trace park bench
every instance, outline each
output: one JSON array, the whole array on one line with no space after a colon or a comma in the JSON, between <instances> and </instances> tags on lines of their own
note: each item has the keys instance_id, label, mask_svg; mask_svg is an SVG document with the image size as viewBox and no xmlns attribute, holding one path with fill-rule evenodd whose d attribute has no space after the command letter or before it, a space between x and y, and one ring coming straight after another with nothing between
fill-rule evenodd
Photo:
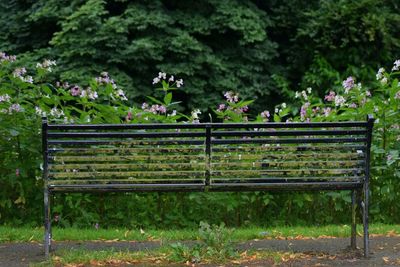
<instances>
[{"instance_id":1,"label":"park bench","mask_svg":"<svg viewBox=\"0 0 400 267\"><path fill-rule=\"evenodd\" d=\"M59 192L162 192L195 191L209 192L218 191L264 191L281 190L298 191L319 190L350 190L352 195L351 247L356 248L356 209L361 206L363 226L364 255L368 257L368 203L370 160L370 151L373 123L373 117L368 115L367 121L328 122L256 123L144 124L51 124L43 117L42 128L44 166L45 256L49 255L51 236L51 223L50 196Z\"/></svg>"}]
</instances>

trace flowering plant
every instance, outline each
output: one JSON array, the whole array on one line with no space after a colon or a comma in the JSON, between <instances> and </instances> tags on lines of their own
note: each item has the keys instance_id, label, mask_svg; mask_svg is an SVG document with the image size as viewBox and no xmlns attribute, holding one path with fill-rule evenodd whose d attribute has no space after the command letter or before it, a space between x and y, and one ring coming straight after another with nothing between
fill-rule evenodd
<instances>
[{"instance_id":1,"label":"flowering plant","mask_svg":"<svg viewBox=\"0 0 400 267\"><path fill-rule=\"evenodd\" d=\"M153 80L153 85L159 86L156 90L156 96L148 96L148 101L138 107L130 105L128 97L107 72L103 72L97 77L89 81L87 87L62 81L51 83L48 76L56 66L56 62L49 60L36 64L36 68L32 70L17 65L15 57L0 53L0 217L7 218L38 217L41 200L40 188L42 184L40 167L41 161L40 118L45 115L52 121L64 123L133 123L170 122L199 123L202 115L200 109L193 110L187 115L180 113L183 108L174 99L173 92L183 86L183 81L161 71ZM328 91L324 97L319 97L309 88L295 93L294 104L283 103L271 108L267 107L254 118L258 122L278 122L364 120L367 114L374 114L376 121L373 137L372 152L372 177L371 181L373 197L381 200L373 203L371 213L378 218L395 218L400 212L400 206L395 200L399 198L400 158L400 95L399 77L400 60L396 60L390 72L381 67L376 74L376 83L368 86L363 85L352 76L345 79L339 87ZM224 93L225 101L216 107L214 111L218 119L227 122L242 122L252 120L249 113L252 100L241 100L238 93L230 91ZM237 199L226 196L230 209L249 202L269 203L286 201L288 205L296 204L302 207L308 203L312 205L311 196L303 195L292 199L278 198L268 194L257 194L250 197L242 195ZM79 209L70 198L66 198L67 205L56 206L57 212L61 214L65 208L70 208L69 213L83 212L83 208ZM333 192L336 210L343 210L341 203L349 200L348 195ZM91 218L92 223L98 221L98 216L90 208L85 210L86 218ZM328 203L329 199L321 199L320 203Z\"/></svg>"}]
</instances>

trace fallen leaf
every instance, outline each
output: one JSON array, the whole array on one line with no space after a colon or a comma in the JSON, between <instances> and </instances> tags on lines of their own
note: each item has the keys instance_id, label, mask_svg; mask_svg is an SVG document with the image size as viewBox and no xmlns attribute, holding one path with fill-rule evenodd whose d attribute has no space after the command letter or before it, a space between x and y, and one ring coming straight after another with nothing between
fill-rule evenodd
<instances>
[{"instance_id":1,"label":"fallen leaf","mask_svg":"<svg viewBox=\"0 0 400 267\"><path fill-rule=\"evenodd\" d=\"M337 238L334 236L321 235L317 237L320 238L326 238L329 239L327 238L332 239Z\"/></svg>"},{"instance_id":2,"label":"fallen leaf","mask_svg":"<svg viewBox=\"0 0 400 267\"><path fill-rule=\"evenodd\" d=\"M130 230L128 230L124 233L124 237L127 238L127 237L130 232Z\"/></svg>"}]
</instances>

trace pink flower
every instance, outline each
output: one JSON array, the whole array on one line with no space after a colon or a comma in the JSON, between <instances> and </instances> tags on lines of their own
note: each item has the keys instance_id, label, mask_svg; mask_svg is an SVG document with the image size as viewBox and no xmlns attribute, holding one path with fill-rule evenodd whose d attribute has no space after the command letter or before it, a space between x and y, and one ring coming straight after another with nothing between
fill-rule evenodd
<instances>
[{"instance_id":1,"label":"pink flower","mask_svg":"<svg viewBox=\"0 0 400 267\"><path fill-rule=\"evenodd\" d=\"M129 121L127 122L131 121L132 117L132 113L130 110L127 114L126 119L126 121Z\"/></svg>"},{"instance_id":2,"label":"pink flower","mask_svg":"<svg viewBox=\"0 0 400 267\"><path fill-rule=\"evenodd\" d=\"M330 114L332 109L329 107L325 108L323 110L325 117L328 117Z\"/></svg>"},{"instance_id":3,"label":"pink flower","mask_svg":"<svg viewBox=\"0 0 400 267\"><path fill-rule=\"evenodd\" d=\"M330 91L328 95L326 95L324 99L327 101L332 102L330 101L334 101L335 97L335 92L331 91Z\"/></svg>"},{"instance_id":4,"label":"pink flower","mask_svg":"<svg viewBox=\"0 0 400 267\"><path fill-rule=\"evenodd\" d=\"M351 108L357 108L357 104L356 103L352 103L348 106Z\"/></svg>"},{"instance_id":5,"label":"pink flower","mask_svg":"<svg viewBox=\"0 0 400 267\"><path fill-rule=\"evenodd\" d=\"M307 108L310 106L310 102L308 102L304 103L301 107L300 113L301 117L301 120L304 120L306 118L307 112Z\"/></svg>"},{"instance_id":6,"label":"pink flower","mask_svg":"<svg viewBox=\"0 0 400 267\"><path fill-rule=\"evenodd\" d=\"M225 92L224 95L228 102L234 103L238 102L238 94L236 94L233 92L231 91L227 91L229 92Z\"/></svg>"},{"instance_id":7,"label":"pink flower","mask_svg":"<svg viewBox=\"0 0 400 267\"><path fill-rule=\"evenodd\" d=\"M72 96L79 96L81 92L80 87L76 85L70 89L70 92Z\"/></svg>"},{"instance_id":8,"label":"pink flower","mask_svg":"<svg viewBox=\"0 0 400 267\"><path fill-rule=\"evenodd\" d=\"M15 61L16 60L16 56L7 55L3 52L0 52L0 62L6 61L11 62Z\"/></svg>"},{"instance_id":9,"label":"pink flower","mask_svg":"<svg viewBox=\"0 0 400 267\"><path fill-rule=\"evenodd\" d=\"M18 104L12 104L9 108L8 113L9 111L9 115L10 114L14 112L21 112L22 110L21 106Z\"/></svg>"},{"instance_id":10,"label":"pink flower","mask_svg":"<svg viewBox=\"0 0 400 267\"><path fill-rule=\"evenodd\" d=\"M239 109L241 110L239 111L243 112L247 112L248 110L248 106L245 106Z\"/></svg>"},{"instance_id":11,"label":"pink flower","mask_svg":"<svg viewBox=\"0 0 400 267\"><path fill-rule=\"evenodd\" d=\"M313 114L315 114L319 112L320 111L320 107L317 107L312 109Z\"/></svg>"},{"instance_id":12,"label":"pink flower","mask_svg":"<svg viewBox=\"0 0 400 267\"><path fill-rule=\"evenodd\" d=\"M219 104L217 111L222 112L225 108L226 107L225 104Z\"/></svg>"},{"instance_id":13,"label":"pink flower","mask_svg":"<svg viewBox=\"0 0 400 267\"><path fill-rule=\"evenodd\" d=\"M262 114L260 114L262 118L269 118L270 116L270 112L267 110L264 111L260 113Z\"/></svg>"},{"instance_id":14,"label":"pink flower","mask_svg":"<svg viewBox=\"0 0 400 267\"><path fill-rule=\"evenodd\" d=\"M20 171L17 167L15 174L16 172L16 176L19 176L20 175Z\"/></svg>"},{"instance_id":15,"label":"pink flower","mask_svg":"<svg viewBox=\"0 0 400 267\"><path fill-rule=\"evenodd\" d=\"M166 113L167 110L165 106L164 105L160 105L162 106L159 106L158 111L161 113Z\"/></svg>"},{"instance_id":16,"label":"pink flower","mask_svg":"<svg viewBox=\"0 0 400 267\"><path fill-rule=\"evenodd\" d=\"M348 93L350 89L352 89L354 87L355 83L354 78L350 76L351 77L349 77L345 80L343 81L342 85L345 90L346 93Z\"/></svg>"}]
</instances>

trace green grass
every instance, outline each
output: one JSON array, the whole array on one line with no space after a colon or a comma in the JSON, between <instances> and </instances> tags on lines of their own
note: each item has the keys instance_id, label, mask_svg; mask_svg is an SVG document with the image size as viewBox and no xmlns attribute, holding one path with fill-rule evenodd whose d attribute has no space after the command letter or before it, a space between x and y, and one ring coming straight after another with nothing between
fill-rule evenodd
<instances>
[{"instance_id":1,"label":"green grass","mask_svg":"<svg viewBox=\"0 0 400 267\"><path fill-rule=\"evenodd\" d=\"M60 250L47 261L34 263L30 263L30 267L70 266L120 266L124 266L130 264L137 264L139 263L146 266L166 266L170 265L175 266L189 266L184 262L175 262L168 259L172 252L170 247L164 246L158 249L150 251L131 252L127 251L115 251L111 249L99 251L92 251L81 249ZM268 260L270 264L269 265L279 263L286 257L295 253L290 252L266 251L249 251L245 256L235 259L228 259L222 262L218 260L219 266L224 263L229 263L229 262L237 264L251 260ZM201 263L215 263L213 260L205 260ZM250 260L250 256L254 256Z\"/></svg>"},{"instance_id":2,"label":"green grass","mask_svg":"<svg viewBox=\"0 0 400 267\"><path fill-rule=\"evenodd\" d=\"M128 229L97 229L57 228L53 228L53 236L54 240L59 241L71 240L72 241L97 240L133 241L159 240L167 241L190 240L196 239L198 235L198 229L188 230L148 230L144 229L144 233L137 229L128 230ZM316 237L323 236L346 237L350 236L350 225L328 225L326 226L286 226L270 228L264 228L256 227L235 229L231 238L235 241L242 241L254 239L273 238L294 238L298 236L303 237ZM10 226L0 226L0 242L26 242L35 241L42 242L43 236L43 228L32 228L22 227L14 228ZM400 225L371 224L370 227L370 234L386 234L390 232L394 232L400 235ZM362 233L362 226L358 225L357 229L360 234Z\"/></svg>"},{"instance_id":3,"label":"green grass","mask_svg":"<svg viewBox=\"0 0 400 267\"><path fill-rule=\"evenodd\" d=\"M160 249L149 251L132 252L126 251L115 251L111 249L107 250L95 251L90 251L82 249L77 249L63 250L57 251L55 255L52 256L50 260L43 262L30 264L31 267L36 267L55 266L71 264L97 265L95 263L100 263L114 266L117 265L123 265L129 263L133 264L136 263L150 263L158 264L156 263L166 262L166 248L160 248Z\"/></svg>"}]
</instances>

